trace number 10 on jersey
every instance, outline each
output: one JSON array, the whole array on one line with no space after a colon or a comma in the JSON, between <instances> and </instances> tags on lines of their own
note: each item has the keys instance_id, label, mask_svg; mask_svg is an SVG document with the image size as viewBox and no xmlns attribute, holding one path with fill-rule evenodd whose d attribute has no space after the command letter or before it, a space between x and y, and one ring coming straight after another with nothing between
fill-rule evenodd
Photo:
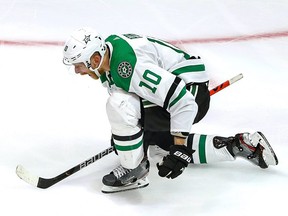
<instances>
[{"instance_id":1,"label":"number 10 on jersey","mask_svg":"<svg viewBox=\"0 0 288 216\"><path fill-rule=\"evenodd\" d=\"M152 91L153 94L154 92L154 95L157 89L156 85L157 86L160 83L162 78L157 74L149 70L145 70L144 74L143 72L143 79L144 77L145 81L140 81L139 86L141 87L145 87Z\"/></svg>"}]
</instances>

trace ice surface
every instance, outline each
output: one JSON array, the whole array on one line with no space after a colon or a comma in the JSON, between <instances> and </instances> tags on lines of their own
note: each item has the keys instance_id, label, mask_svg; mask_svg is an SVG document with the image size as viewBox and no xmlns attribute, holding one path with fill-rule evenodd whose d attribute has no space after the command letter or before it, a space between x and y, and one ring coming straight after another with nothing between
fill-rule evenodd
<instances>
[{"instance_id":1,"label":"ice surface","mask_svg":"<svg viewBox=\"0 0 288 216\"><path fill-rule=\"evenodd\" d=\"M280 165L263 170L243 160L205 165L195 165L188 168L183 175L174 180L168 180L158 177L155 167L156 160L152 160L152 167L149 175L150 185L145 189L110 195L100 193L102 176L117 166L117 157L112 154L50 188L45 190L35 188L20 180L15 173L17 164L21 164L31 172L42 177L52 177L68 169L108 147L110 136L110 129L105 110L105 104L108 96L100 84L87 77L78 76L68 72L66 67L62 65L62 47L53 46L49 47L0 46L0 168L1 172L0 185L1 206L0 215L100 215L222 215L286 215L286 200L285 196L288 192L288 140L287 136L288 106L286 93L288 73L288 41L287 37L259 39L244 41L230 41L219 43L180 44L186 51L202 56L212 79L211 87L240 73L245 74L243 79L213 96L209 113L203 121L192 128L196 132L210 134L231 135L239 132L260 130L266 135L277 154ZM0 0L0 40L63 40L75 29L81 26L93 26L106 35L113 33L134 33L150 35L169 40L177 40L195 38L212 38L232 36L241 36L272 32L288 31L288 0L267 1L259 0L201 0L192 1L160 0L136 1L98 0L68 1Z\"/></svg>"}]
</instances>

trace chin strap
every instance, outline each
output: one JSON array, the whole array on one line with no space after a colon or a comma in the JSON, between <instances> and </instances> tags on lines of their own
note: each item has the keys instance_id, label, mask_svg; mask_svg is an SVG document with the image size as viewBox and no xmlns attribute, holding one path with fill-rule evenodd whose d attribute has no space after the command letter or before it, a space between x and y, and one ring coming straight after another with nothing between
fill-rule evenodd
<instances>
[{"instance_id":1,"label":"chin strap","mask_svg":"<svg viewBox=\"0 0 288 216\"><path fill-rule=\"evenodd\" d=\"M98 67L95 69L94 70L91 66L89 69L95 73L98 78L100 78L101 75L98 70L99 67Z\"/></svg>"},{"instance_id":2,"label":"chin strap","mask_svg":"<svg viewBox=\"0 0 288 216\"><path fill-rule=\"evenodd\" d=\"M101 75L98 70L102 64L104 59L104 56L105 52L102 57L101 55L101 59L99 64L98 67L94 69L91 67L88 69L94 72L99 79Z\"/></svg>"}]
</instances>

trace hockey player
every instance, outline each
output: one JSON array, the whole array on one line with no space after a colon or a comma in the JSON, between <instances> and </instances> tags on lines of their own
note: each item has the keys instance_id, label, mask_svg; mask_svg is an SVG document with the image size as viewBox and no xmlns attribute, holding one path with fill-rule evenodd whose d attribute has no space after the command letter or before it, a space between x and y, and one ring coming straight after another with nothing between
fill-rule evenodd
<instances>
[{"instance_id":1,"label":"hockey player","mask_svg":"<svg viewBox=\"0 0 288 216\"><path fill-rule=\"evenodd\" d=\"M189 163L208 163L233 160L238 156L246 158L259 167L266 168L270 165L277 165L278 161L276 155L265 137L261 132L249 133L240 133L230 137L225 137L190 133L192 125L200 121L206 114L209 108L210 97L208 87L209 79L202 60L198 57L194 57L170 44L158 39L131 34L111 35L104 40L98 33L89 28L83 28L76 31L69 37L64 46L64 64L74 66L75 73L83 75L87 74L94 79L100 79L103 85L108 88L110 96L106 105L106 109L112 132L111 142L115 147L121 163L110 173L104 176L102 181L104 185L102 191L107 193L133 189L148 186L149 161L146 153L149 145L156 145L168 152L161 162L157 164L158 174L162 177L175 178L182 173Z\"/></svg>"}]
</instances>

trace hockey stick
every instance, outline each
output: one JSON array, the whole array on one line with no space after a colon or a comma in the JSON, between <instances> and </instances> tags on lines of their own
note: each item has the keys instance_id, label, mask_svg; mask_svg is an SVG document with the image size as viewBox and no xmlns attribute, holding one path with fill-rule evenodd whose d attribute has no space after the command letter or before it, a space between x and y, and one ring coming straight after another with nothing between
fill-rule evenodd
<instances>
[{"instance_id":1,"label":"hockey stick","mask_svg":"<svg viewBox=\"0 0 288 216\"><path fill-rule=\"evenodd\" d=\"M216 93L222 90L232 84L243 78L243 74L242 73L238 74L237 76L235 76L232 78L222 83L214 88L210 90L210 96L211 96Z\"/></svg>"},{"instance_id":2,"label":"hockey stick","mask_svg":"<svg viewBox=\"0 0 288 216\"><path fill-rule=\"evenodd\" d=\"M51 178L44 178L33 175L25 169L22 165L18 165L16 168L16 172L17 176L29 184L39 188L46 189L64 179L93 163L98 160L114 151L114 146L112 146L108 148L88 159L68 170L55 177Z\"/></svg>"},{"instance_id":3,"label":"hockey stick","mask_svg":"<svg viewBox=\"0 0 288 216\"><path fill-rule=\"evenodd\" d=\"M28 171L21 165L16 166L16 172L17 176L29 184L39 188L45 189L59 182L84 168L98 160L114 151L114 146L112 146L108 148L88 159L83 162L64 172L52 178L44 178L33 175ZM210 90L210 94L211 96L216 93L222 90L228 86L243 78L243 74L240 74L226 81L221 84Z\"/></svg>"}]
</instances>

